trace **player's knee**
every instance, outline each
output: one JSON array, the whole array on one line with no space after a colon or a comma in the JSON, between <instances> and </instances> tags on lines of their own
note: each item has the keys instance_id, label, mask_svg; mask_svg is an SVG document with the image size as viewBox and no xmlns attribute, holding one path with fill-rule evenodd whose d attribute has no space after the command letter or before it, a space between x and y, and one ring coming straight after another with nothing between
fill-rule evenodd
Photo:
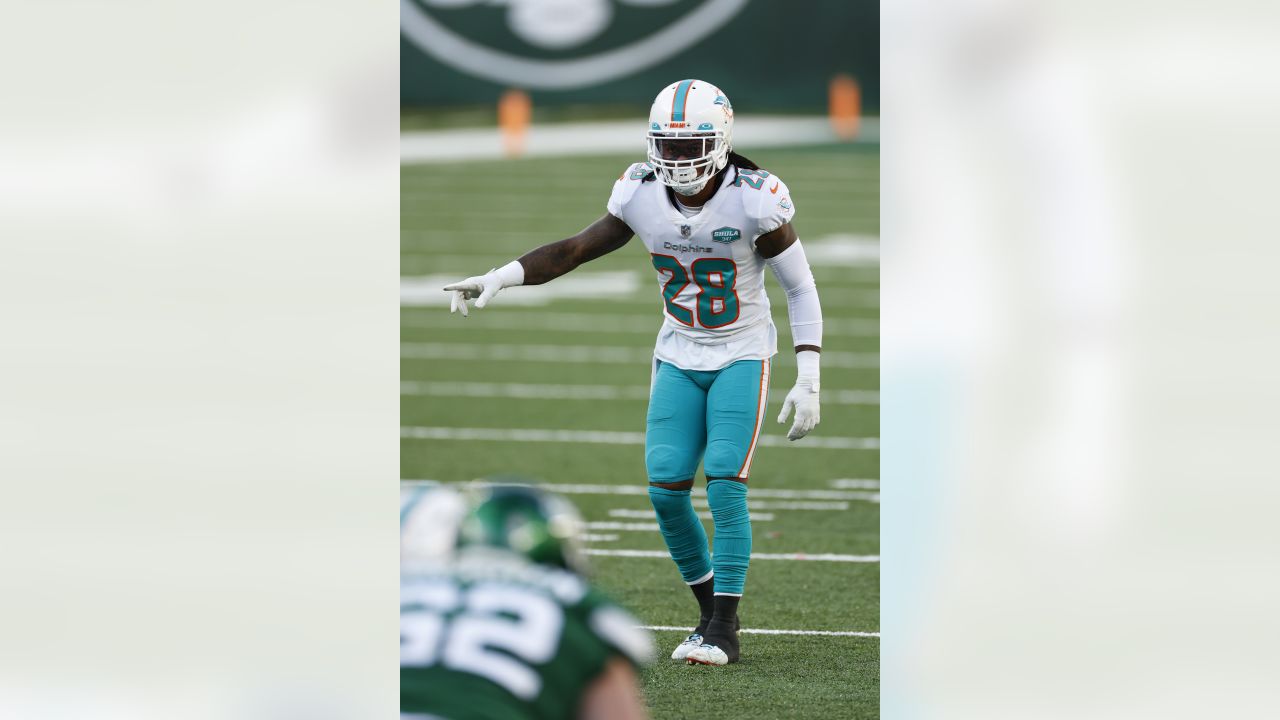
<instances>
[{"instance_id":1,"label":"player's knee","mask_svg":"<svg viewBox=\"0 0 1280 720\"><path fill-rule=\"evenodd\" d=\"M648 477L652 482L678 482L688 480L692 472L687 467L687 458L679 449L671 445L657 444L648 447L646 451L646 466Z\"/></svg>"},{"instance_id":2,"label":"player's knee","mask_svg":"<svg viewBox=\"0 0 1280 720\"><path fill-rule=\"evenodd\" d=\"M736 477L742 468L745 454L745 450L733 442L726 440L715 440L708 443L704 458L704 468L708 478L722 477Z\"/></svg>"},{"instance_id":3,"label":"player's knee","mask_svg":"<svg viewBox=\"0 0 1280 720\"><path fill-rule=\"evenodd\" d=\"M708 482L707 489L708 504L718 533L745 526L749 529L749 515L747 503L747 487L744 483L730 479L713 479Z\"/></svg>"},{"instance_id":4,"label":"player's knee","mask_svg":"<svg viewBox=\"0 0 1280 720\"><path fill-rule=\"evenodd\" d=\"M686 509L691 507L691 490L673 490L660 487L650 486L649 491L650 501L661 524L667 524L683 515Z\"/></svg>"}]
</instances>

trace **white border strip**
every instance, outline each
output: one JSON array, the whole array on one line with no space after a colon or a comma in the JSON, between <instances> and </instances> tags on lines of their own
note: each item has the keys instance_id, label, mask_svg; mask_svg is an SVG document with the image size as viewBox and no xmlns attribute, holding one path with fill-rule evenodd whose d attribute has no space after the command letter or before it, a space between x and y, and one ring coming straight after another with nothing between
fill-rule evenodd
<instances>
[{"instance_id":1,"label":"white border strip","mask_svg":"<svg viewBox=\"0 0 1280 720\"><path fill-rule=\"evenodd\" d=\"M744 634L773 635L818 636L847 637L857 637L880 638L880 632L858 631L827 631L767 629L744 628L739 631ZM651 631L671 631L690 632L691 628L684 626L664 626L648 625L640 628Z\"/></svg>"}]
</instances>

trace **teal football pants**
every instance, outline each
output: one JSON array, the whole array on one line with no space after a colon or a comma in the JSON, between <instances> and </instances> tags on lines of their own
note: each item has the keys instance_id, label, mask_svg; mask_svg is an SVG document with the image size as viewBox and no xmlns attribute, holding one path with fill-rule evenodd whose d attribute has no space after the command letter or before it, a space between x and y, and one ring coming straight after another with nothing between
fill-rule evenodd
<instances>
[{"instance_id":1,"label":"teal football pants","mask_svg":"<svg viewBox=\"0 0 1280 720\"><path fill-rule=\"evenodd\" d=\"M654 378L647 418L646 443L646 467L650 483L649 494L666 544L686 584L700 583L715 574L714 591L719 594L742 595L751 546L751 533L746 501L746 483L766 408L770 362L766 360L742 360L716 371L690 371L659 361ZM715 528L714 555L709 555L706 534L692 506L690 489L672 489L654 486L692 482L700 460L708 480L707 494Z\"/></svg>"}]
</instances>

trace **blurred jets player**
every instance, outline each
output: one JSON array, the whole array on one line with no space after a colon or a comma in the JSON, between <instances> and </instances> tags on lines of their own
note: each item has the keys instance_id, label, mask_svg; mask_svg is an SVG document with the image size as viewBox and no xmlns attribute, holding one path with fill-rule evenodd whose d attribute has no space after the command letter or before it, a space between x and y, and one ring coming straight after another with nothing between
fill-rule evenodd
<instances>
[{"instance_id":1,"label":"blurred jets player","mask_svg":"<svg viewBox=\"0 0 1280 720\"><path fill-rule=\"evenodd\" d=\"M635 618L592 589L581 575L582 559L575 537L581 519L568 501L533 488L503 485L491 488L465 516L465 504L447 489L417 489L401 500L401 720L633 720L648 717L640 697L636 666L652 656L652 639ZM456 562L442 562L457 543Z\"/></svg>"},{"instance_id":2,"label":"blurred jets player","mask_svg":"<svg viewBox=\"0 0 1280 720\"><path fill-rule=\"evenodd\" d=\"M813 277L791 221L796 213L785 183L732 150L733 109L725 93L708 82L688 78L662 89L650 108L647 162L630 166L615 183L605 215L573 237L540 247L502 267L445 287L453 293L451 310L467 315L469 298L483 309L502 288L545 283L625 245L634 234L642 239L654 268L666 316L657 338L646 434L646 461L650 497L672 558L699 603L700 619L692 634L673 652L672 659L721 666L739 659L737 608L744 588L751 546L746 484L766 410L771 358L776 352L776 333L763 283L767 265L786 292L798 371L796 383L785 399L778 423L795 414L788 438L801 439L819 423L819 364L823 317ZM713 555L689 497L699 461L704 461L707 496L715 527Z\"/></svg>"}]
</instances>

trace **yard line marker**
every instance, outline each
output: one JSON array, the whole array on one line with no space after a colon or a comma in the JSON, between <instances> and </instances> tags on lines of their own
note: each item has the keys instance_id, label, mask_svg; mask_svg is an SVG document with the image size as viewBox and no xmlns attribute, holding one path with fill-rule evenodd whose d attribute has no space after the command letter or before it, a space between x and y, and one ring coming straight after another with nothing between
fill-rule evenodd
<instances>
[{"instance_id":1,"label":"yard line marker","mask_svg":"<svg viewBox=\"0 0 1280 720\"><path fill-rule=\"evenodd\" d=\"M652 349L621 346L548 345L442 343L403 343L401 347L401 357L409 359L439 359L540 362L640 363L652 362Z\"/></svg>"},{"instance_id":2,"label":"yard line marker","mask_svg":"<svg viewBox=\"0 0 1280 720\"><path fill-rule=\"evenodd\" d=\"M868 555L864 556L827 553L816 554L796 553L751 553L750 560L776 560L811 561L854 563L879 563L881 558L877 555ZM670 555L667 551L618 549L586 548L583 553L590 555L636 558L661 558L670 559Z\"/></svg>"},{"instance_id":3,"label":"yard line marker","mask_svg":"<svg viewBox=\"0 0 1280 720\"><path fill-rule=\"evenodd\" d=\"M655 515L653 510L641 510L623 509L619 508L608 510L608 516L613 517L636 519L653 519ZM751 518L753 522L759 521L763 522L775 520L775 515L772 513L752 513ZM698 512L698 516L703 519L713 520L713 515L709 512Z\"/></svg>"},{"instance_id":4,"label":"yard line marker","mask_svg":"<svg viewBox=\"0 0 1280 720\"><path fill-rule=\"evenodd\" d=\"M400 322L403 327L431 329L522 330L553 331L599 334L635 333L655 337L663 322L662 316L657 312L641 314L574 313L543 311L529 311L483 314L462 321L457 317L433 308L428 312L407 312ZM874 337L879 335L879 321L874 319L824 318L823 330L825 335L836 336Z\"/></svg>"},{"instance_id":5,"label":"yard line marker","mask_svg":"<svg viewBox=\"0 0 1280 720\"><path fill-rule=\"evenodd\" d=\"M657 532L661 530L656 522L628 522L606 521L588 521L584 524L587 530L632 531L648 531ZM750 519L753 523L762 520L753 515ZM649 517L653 518L653 513L649 512ZM709 517L710 513L707 513L709 519L714 519Z\"/></svg>"},{"instance_id":6,"label":"yard line marker","mask_svg":"<svg viewBox=\"0 0 1280 720\"><path fill-rule=\"evenodd\" d=\"M494 484L509 484L533 486L561 494L616 495L648 496L648 487L642 480L637 484L613 485L562 483L527 483L513 482L495 483L483 480L456 482L447 482L425 479L403 479L400 483L410 485L426 485L453 484L482 486ZM755 498L766 498L788 500L866 500L872 497L879 497L877 493L831 490L798 490L751 487L749 505ZM696 486L691 490L694 498L705 498L706 493L705 488ZM773 509L788 509L779 507L781 503L773 503ZM823 507L806 509L848 509Z\"/></svg>"},{"instance_id":7,"label":"yard line marker","mask_svg":"<svg viewBox=\"0 0 1280 720\"><path fill-rule=\"evenodd\" d=\"M452 382L402 381L400 395L418 395L440 397L490 397L516 399L595 400L644 399L649 398L649 387L640 385L628 386L509 383Z\"/></svg>"},{"instance_id":8,"label":"yard line marker","mask_svg":"<svg viewBox=\"0 0 1280 720\"><path fill-rule=\"evenodd\" d=\"M878 490L880 487L880 480L876 479L835 479L829 482L833 488L840 489L871 489Z\"/></svg>"},{"instance_id":9,"label":"yard line marker","mask_svg":"<svg viewBox=\"0 0 1280 720\"><path fill-rule=\"evenodd\" d=\"M560 299L621 299L637 296L642 288L641 273L632 271L578 273L554 283L522 288L521 292L504 294L503 302L518 305L544 305ZM443 287L460 279L456 274L432 274L419 276L401 276L400 281L400 301L402 306L424 306L444 308L450 304L451 293L443 291Z\"/></svg>"},{"instance_id":10,"label":"yard line marker","mask_svg":"<svg viewBox=\"0 0 1280 720\"><path fill-rule=\"evenodd\" d=\"M744 634L777 635L820 636L880 638L880 632L860 631L824 631L744 628L739 631ZM690 632L691 628L687 626L663 626L649 625L647 626L638 626L642 629L653 631L673 631Z\"/></svg>"},{"instance_id":11,"label":"yard line marker","mask_svg":"<svg viewBox=\"0 0 1280 720\"><path fill-rule=\"evenodd\" d=\"M400 395L442 397L484 397L514 399L597 400L636 400L649 398L650 387L646 385L598 385L416 381L401 381ZM878 391L858 390L828 390L822 393L822 401L831 404L866 405L879 405L879 395ZM781 404L788 388L778 387L771 390L770 405Z\"/></svg>"},{"instance_id":12,"label":"yard line marker","mask_svg":"<svg viewBox=\"0 0 1280 720\"><path fill-rule=\"evenodd\" d=\"M563 429L475 428L416 426L412 427L401 427L401 438L419 440L484 441L607 444L614 445L644 445L646 433L621 431L590 431ZM800 442L789 441L783 435L767 435L759 438L759 443L768 446L813 449L874 450L879 449L879 438L809 436Z\"/></svg>"},{"instance_id":13,"label":"yard line marker","mask_svg":"<svg viewBox=\"0 0 1280 720\"><path fill-rule=\"evenodd\" d=\"M635 531L651 531L658 532L660 529L656 522L649 523L637 522L592 521L589 521L585 523L587 529L592 530Z\"/></svg>"},{"instance_id":14,"label":"yard line marker","mask_svg":"<svg viewBox=\"0 0 1280 720\"><path fill-rule=\"evenodd\" d=\"M652 362L653 352L651 347L588 345L505 344L449 343L421 342L401 344L401 357L407 359L436 359L536 362L627 363L645 364ZM863 369L879 368L879 353L823 352L824 367Z\"/></svg>"},{"instance_id":15,"label":"yard line marker","mask_svg":"<svg viewBox=\"0 0 1280 720\"><path fill-rule=\"evenodd\" d=\"M849 501L771 501L748 499L748 507L753 513L753 520L757 510L788 510L819 511L847 511L849 507ZM709 507L706 499L697 499L693 503L699 507ZM749 494L754 494L761 491L752 489ZM857 498L865 501L871 498Z\"/></svg>"},{"instance_id":16,"label":"yard line marker","mask_svg":"<svg viewBox=\"0 0 1280 720\"><path fill-rule=\"evenodd\" d=\"M597 534L585 533L580 536L580 539L584 542L608 542L617 541L621 536L614 534Z\"/></svg>"}]
</instances>

